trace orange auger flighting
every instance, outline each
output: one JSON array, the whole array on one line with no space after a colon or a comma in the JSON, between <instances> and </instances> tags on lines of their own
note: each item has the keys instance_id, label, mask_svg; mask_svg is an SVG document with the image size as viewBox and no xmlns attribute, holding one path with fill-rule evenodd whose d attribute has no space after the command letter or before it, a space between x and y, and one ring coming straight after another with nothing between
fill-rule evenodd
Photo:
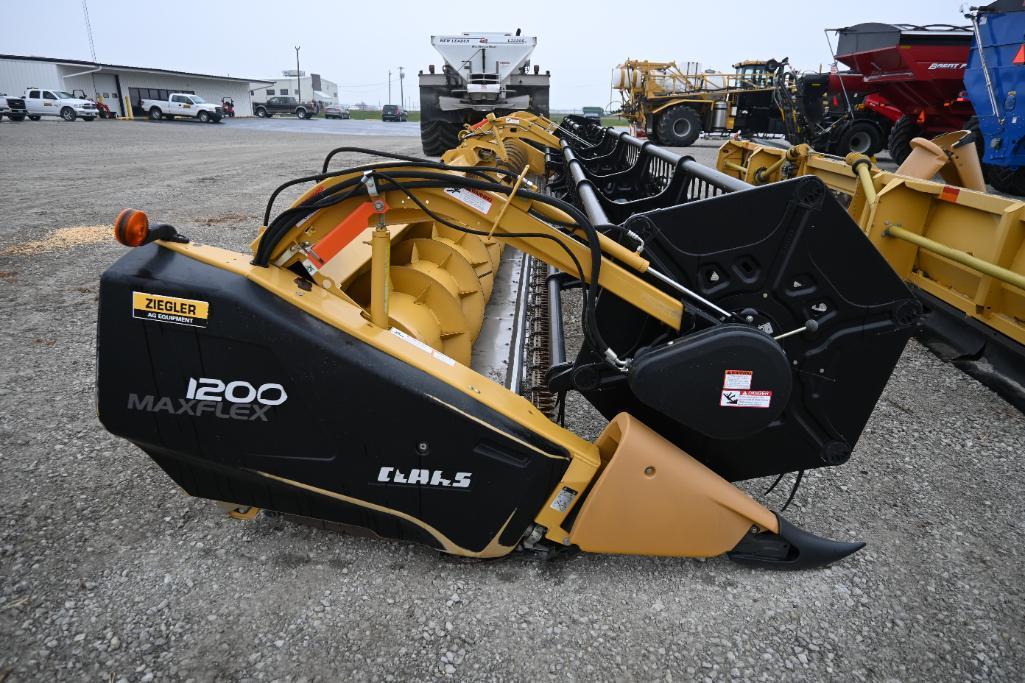
<instances>
[{"instance_id":1,"label":"orange auger flighting","mask_svg":"<svg viewBox=\"0 0 1025 683\"><path fill-rule=\"evenodd\" d=\"M98 414L106 428L140 446L189 494L220 501L238 517L260 508L368 529L381 536L413 540L455 555L495 558L517 549L546 553L566 550L675 556L729 555L734 560L774 568L815 567L841 559L863 544L832 541L799 530L729 482L846 463L917 319L920 305L818 180L810 178L755 188L628 136L613 140L579 120L556 123L522 111L466 129L441 162L373 152L391 160L331 172L332 155L367 151L344 147L329 154L322 173L287 183L312 185L294 204L274 214L273 198L249 254L190 243L169 226L150 227L140 243L107 270L101 284L98 357ZM485 332L496 315L486 308L507 297L532 302L512 318L507 383L474 369L480 354L499 344ZM546 393L561 402L578 391L611 421L594 443L562 427L550 417L552 403L525 399ZM139 295L169 301L179 320L128 314ZM562 320L559 293L575 288L583 299L580 322ZM500 278L517 252L530 256L516 286ZM585 341L574 359L567 356L565 324L578 324ZM533 330L544 330L540 351Z\"/></svg>"}]
</instances>

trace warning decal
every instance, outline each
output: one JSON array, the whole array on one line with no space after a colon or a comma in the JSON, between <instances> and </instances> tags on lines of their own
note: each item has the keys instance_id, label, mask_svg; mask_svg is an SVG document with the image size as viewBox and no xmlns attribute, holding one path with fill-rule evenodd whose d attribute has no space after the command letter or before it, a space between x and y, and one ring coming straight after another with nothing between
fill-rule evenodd
<instances>
[{"instance_id":1,"label":"warning decal","mask_svg":"<svg viewBox=\"0 0 1025 683\"><path fill-rule=\"evenodd\" d=\"M132 307L132 317L138 319L169 323L203 328L207 327L209 308L209 302L140 292L133 292Z\"/></svg>"},{"instance_id":2,"label":"warning decal","mask_svg":"<svg viewBox=\"0 0 1025 683\"><path fill-rule=\"evenodd\" d=\"M427 344L412 336L407 334L396 328L390 328L390 332L395 336L429 354L450 366L454 366L456 361L450 357Z\"/></svg>"},{"instance_id":3,"label":"warning decal","mask_svg":"<svg viewBox=\"0 0 1025 683\"><path fill-rule=\"evenodd\" d=\"M492 199L485 194L481 192L465 188L445 188L445 192L456 199L483 214L487 214L490 210L492 205Z\"/></svg>"},{"instance_id":4,"label":"warning decal","mask_svg":"<svg viewBox=\"0 0 1025 683\"><path fill-rule=\"evenodd\" d=\"M563 487L552 503L550 507L559 512L565 512L571 505L577 494L575 490L567 487Z\"/></svg>"},{"instance_id":5,"label":"warning decal","mask_svg":"<svg viewBox=\"0 0 1025 683\"><path fill-rule=\"evenodd\" d=\"M724 407L753 408L769 408L771 403L772 395L773 391L741 390L722 389L721 395L720 405Z\"/></svg>"},{"instance_id":6,"label":"warning decal","mask_svg":"<svg viewBox=\"0 0 1025 683\"><path fill-rule=\"evenodd\" d=\"M737 389L746 390L751 388L753 375L753 371L743 370L725 370L723 389Z\"/></svg>"}]
</instances>

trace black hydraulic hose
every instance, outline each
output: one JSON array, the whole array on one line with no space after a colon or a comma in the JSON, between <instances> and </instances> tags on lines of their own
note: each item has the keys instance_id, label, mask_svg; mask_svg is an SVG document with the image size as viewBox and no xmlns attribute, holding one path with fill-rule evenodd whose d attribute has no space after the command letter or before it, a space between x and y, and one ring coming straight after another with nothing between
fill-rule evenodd
<instances>
[{"instance_id":1,"label":"black hydraulic hose","mask_svg":"<svg viewBox=\"0 0 1025 683\"><path fill-rule=\"evenodd\" d=\"M304 218L322 207L294 207L285 211L277 217L272 225L267 228L257 250L257 256L253 261L254 265L266 266L273 248L283 236ZM345 201L356 195L361 188L357 182L346 194L331 198L331 202L324 206L328 206ZM269 235L273 235L272 239L268 240ZM265 240L268 246L264 249ZM262 262L257 261L262 258Z\"/></svg>"},{"instance_id":2,"label":"black hydraulic hose","mask_svg":"<svg viewBox=\"0 0 1025 683\"><path fill-rule=\"evenodd\" d=\"M326 173L332 158L339 153L357 153L378 156L405 161L429 164L434 163L427 159L412 156L386 152L359 147L345 146L330 150L323 161L322 173Z\"/></svg>"},{"instance_id":3,"label":"black hydraulic hose","mask_svg":"<svg viewBox=\"0 0 1025 683\"><path fill-rule=\"evenodd\" d=\"M269 225L270 215L274 202L281 192L289 187L307 182L319 182L326 179L357 172L381 168L385 169L424 166L469 173L486 178L486 173L494 173L510 177L517 177L519 174L504 168L476 166L471 167L461 166L452 166L427 160L414 160L391 164L375 163L328 173L328 172L292 179L278 186L270 195L265 210L263 225ZM337 148L341 150L357 150L363 148Z\"/></svg>"},{"instance_id":4,"label":"black hydraulic hose","mask_svg":"<svg viewBox=\"0 0 1025 683\"><path fill-rule=\"evenodd\" d=\"M570 215L584 232L591 255L591 277L587 287L583 317L585 335L600 354L604 356L609 349L598 329L593 313L597 297L602 255L597 230L580 210L572 205L544 194L522 189L517 193L522 197L553 206ZM320 196L310 199L303 205L288 209L278 216L264 233L259 243L253 264L266 267L271 253L282 237L304 217L319 209L345 200L358 193L366 191L363 177L349 179L331 187L332 196ZM374 169L373 174L387 180L402 190L429 215L433 214L415 197L408 194L408 189L462 187L505 194L511 194L511 186L493 182L486 182L448 173L410 172L403 177L425 181L414 183L400 183L393 178ZM583 280L583 271L566 245L553 237L540 233L525 233L523 237L552 239L570 254ZM341 197L334 196L341 190L354 187L353 191ZM454 224L450 224L457 229L470 230Z\"/></svg>"},{"instance_id":5,"label":"black hydraulic hose","mask_svg":"<svg viewBox=\"0 0 1025 683\"><path fill-rule=\"evenodd\" d=\"M393 185L408 197L432 219L447 226L465 233L480 236L489 236L491 232L472 229L453 222L435 213L429 209L409 190L421 187L438 187L434 184L415 183L405 184L383 173L378 173L380 177ZM573 262L579 277L583 282L583 271L582 266L576 256L563 241L547 234L541 233L519 233L503 232L504 237L547 239L556 243L567 255Z\"/></svg>"},{"instance_id":6,"label":"black hydraulic hose","mask_svg":"<svg viewBox=\"0 0 1025 683\"><path fill-rule=\"evenodd\" d=\"M270 253L284 235L302 219L317 210L345 200L353 196L363 183L363 177L354 177L341 182L329 188L330 192L309 199L301 205L290 207L281 212L272 222L265 222L267 227L260 239L253 261L254 265L265 267L268 265ZM354 190L339 198L336 194L349 188Z\"/></svg>"},{"instance_id":7,"label":"black hydraulic hose","mask_svg":"<svg viewBox=\"0 0 1025 683\"><path fill-rule=\"evenodd\" d=\"M542 221L561 228L574 228L578 225L574 222L567 222L544 216L531 208L527 213L535 218ZM625 235L629 235L629 230L622 225L611 223L599 225L595 223L595 227L602 232L611 231L615 231Z\"/></svg>"}]
</instances>

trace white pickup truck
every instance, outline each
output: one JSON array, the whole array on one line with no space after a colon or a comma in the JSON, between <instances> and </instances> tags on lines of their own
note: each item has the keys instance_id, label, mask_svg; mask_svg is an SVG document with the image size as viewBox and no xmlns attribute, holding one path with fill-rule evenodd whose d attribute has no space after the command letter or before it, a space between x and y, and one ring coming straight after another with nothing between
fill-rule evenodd
<instances>
[{"instance_id":1,"label":"white pickup truck","mask_svg":"<svg viewBox=\"0 0 1025 683\"><path fill-rule=\"evenodd\" d=\"M31 87L25 91L24 98L28 115L31 120L37 121L44 116L59 116L66 121L74 121L79 117L86 121L93 121L98 115L98 111L94 102L74 97L71 93L55 89L43 89Z\"/></svg>"},{"instance_id":2,"label":"white pickup truck","mask_svg":"<svg viewBox=\"0 0 1025 683\"><path fill-rule=\"evenodd\" d=\"M177 93L170 94L169 101L145 99L141 100L141 109L153 120L172 119L176 117L186 117L193 118L205 123L215 123L220 121L224 114L222 106L212 103L208 103L195 94Z\"/></svg>"}]
</instances>

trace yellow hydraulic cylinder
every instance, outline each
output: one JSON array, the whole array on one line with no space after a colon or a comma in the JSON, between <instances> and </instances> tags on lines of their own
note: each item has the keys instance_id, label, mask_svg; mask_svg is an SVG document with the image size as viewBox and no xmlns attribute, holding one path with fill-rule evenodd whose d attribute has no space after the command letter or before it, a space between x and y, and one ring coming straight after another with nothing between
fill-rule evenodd
<instances>
[{"instance_id":1,"label":"yellow hydraulic cylinder","mask_svg":"<svg viewBox=\"0 0 1025 683\"><path fill-rule=\"evenodd\" d=\"M845 160L853 169L857 174L865 196L866 203L870 205L875 203L877 198L876 191L871 173L871 162L869 158L864 155L856 153L852 153L847 155Z\"/></svg>"},{"instance_id":2,"label":"yellow hydraulic cylinder","mask_svg":"<svg viewBox=\"0 0 1025 683\"><path fill-rule=\"evenodd\" d=\"M389 328L389 313L390 263L390 233L386 227L380 226L373 231L371 242L372 255L371 272L371 300L370 304L371 322L378 327L385 329Z\"/></svg>"},{"instance_id":3,"label":"yellow hydraulic cylinder","mask_svg":"<svg viewBox=\"0 0 1025 683\"><path fill-rule=\"evenodd\" d=\"M1025 291L1025 276L974 256L966 252L950 247L897 226L892 226L887 228L884 234L890 237L901 239L915 244L921 248L932 252L973 269L983 274L1019 288Z\"/></svg>"},{"instance_id":4,"label":"yellow hydraulic cylinder","mask_svg":"<svg viewBox=\"0 0 1025 683\"><path fill-rule=\"evenodd\" d=\"M726 167L739 173L745 176L749 168L740 164L731 161L727 161L723 163Z\"/></svg>"}]
</instances>

